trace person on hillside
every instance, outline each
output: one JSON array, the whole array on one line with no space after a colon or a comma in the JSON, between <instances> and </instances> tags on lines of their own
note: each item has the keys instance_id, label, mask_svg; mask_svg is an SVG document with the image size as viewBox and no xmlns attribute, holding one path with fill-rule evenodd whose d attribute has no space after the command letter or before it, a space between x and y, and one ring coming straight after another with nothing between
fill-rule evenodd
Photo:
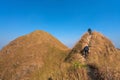
<instances>
[{"instance_id":1,"label":"person on hillside","mask_svg":"<svg viewBox=\"0 0 120 80\"><path fill-rule=\"evenodd\" d=\"M86 58L89 52L89 47L87 46L85 46L83 50L83 54L85 58Z\"/></svg>"},{"instance_id":2,"label":"person on hillside","mask_svg":"<svg viewBox=\"0 0 120 80\"><path fill-rule=\"evenodd\" d=\"M49 80L53 80L50 76L48 79Z\"/></svg>"},{"instance_id":3,"label":"person on hillside","mask_svg":"<svg viewBox=\"0 0 120 80\"><path fill-rule=\"evenodd\" d=\"M89 27L88 32L91 36L92 32L92 31Z\"/></svg>"}]
</instances>

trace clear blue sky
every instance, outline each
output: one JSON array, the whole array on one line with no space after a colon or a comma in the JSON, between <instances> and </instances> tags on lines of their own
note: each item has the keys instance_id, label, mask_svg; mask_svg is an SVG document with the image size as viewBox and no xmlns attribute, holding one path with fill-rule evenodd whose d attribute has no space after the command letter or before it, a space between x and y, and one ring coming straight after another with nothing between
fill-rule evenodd
<instances>
[{"instance_id":1,"label":"clear blue sky","mask_svg":"<svg viewBox=\"0 0 120 80\"><path fill-rule=\"evenodd\" d=\"M112 40L116 47L120 47L120 0L0 0L0 49L11 41L18 37L29 33L35 30L42 30L46 31L50 33L57 38L66 45L70 47L72 47L80 38L86 31L89 27L92 28L92 29L102 33L110 39Z\"/></svg>"}]
</instances>

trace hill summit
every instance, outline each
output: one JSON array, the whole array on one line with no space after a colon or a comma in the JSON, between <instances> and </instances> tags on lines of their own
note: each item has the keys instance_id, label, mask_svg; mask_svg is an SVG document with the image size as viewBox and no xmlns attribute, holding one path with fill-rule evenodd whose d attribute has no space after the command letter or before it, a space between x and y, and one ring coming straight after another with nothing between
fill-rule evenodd
<instances>
[{"instance_id":1,"label":"hill summit","mask_svg":"<svg viewBox=\"0 0 120 80\"><path fill-rule=\"evenodd\" d=\"M86 76L88 80L112 80L110 79L114 80L118 80L120 79L119 75L120 75L119 71L120 71L119 65L120 67L119 59L120 59L119 55L120 56L119 52L114 46L111 41L102 34L98 32L92 32L92 34L86 33L80 38L82 39L80 39L69 53L67 57L66 56L65 61L72 63L76 62L77 60L77 65L86 65L87 69L86 72L82 72L87 75L89 76ZM83 58L85 57L81 54L83 54L82 52L85 46L88 46L89 48L89 53L87 57L88 58ZM87 80L84 77L82 78L85 80ZM81 71L79 70L79 68L77 72ZM77 78L72 78L75 79L79 79ZM82 75L79 73L78 73L78 74ZM84 68L83 70L85 70ZM74 74L73 76L75 76Z\"/></svg>"},{"instance_id":2,"label":"hill summit","mask_svg":"<svg viewBox=\"0 0 120 80\"><path fill-rule=\"evenodd\" d=\"M33 47L39 45L46 44L62 49L66 49L66 46L65 46L59 41L54 37L48 33L40 30L37 30L33 32L24 36L22 36L16 39L6 46L2 51L4 50L4 52L6 47L6 49L11 48L17 48L24 47L28 48Z\"/></svg>"},{"instance_id":3,"label":"hill summit","mask_svg":"<svg viewBox=\"0 0 120 80\"><path fill-rule=\"evenodd\" d=\"M85 46L89 46L90 51L89 49L89 51L91 55L94 54L102 54L107 55L112 54L117 52L117 50L114 46L111 41L102 34L98 32L92 32L91 36L89 33L85 33L81 38L76 44L73 48L69 54L69 58L70 56L71 55L75 53L80 52L84 49Z\"/></svg>"},{"instance_id":4,"label":"hill summit","mask_svg":"<svg viewBox=\"0 0 120 80\"><path fill-rule=\"evenodd\" d=\"M0 51L0 79L5 80L25 80L30 79L34 77L34 74L41 73L43 74L41 76L46 74L48 75L50 74L46 71L50 71L52 69L50 68L56 67L56 70L58 65L52 65L55 64L60 63L65 54L65 51L69 49L58 40L48 33L43 31L37 30L31 33L20 37L16 39L11 42ZM44 76L43 78L41 77L42 80L45 80ZM39 72L40 70L44 70L44 74L43 71Z\"/></svg>"}]
</instances>

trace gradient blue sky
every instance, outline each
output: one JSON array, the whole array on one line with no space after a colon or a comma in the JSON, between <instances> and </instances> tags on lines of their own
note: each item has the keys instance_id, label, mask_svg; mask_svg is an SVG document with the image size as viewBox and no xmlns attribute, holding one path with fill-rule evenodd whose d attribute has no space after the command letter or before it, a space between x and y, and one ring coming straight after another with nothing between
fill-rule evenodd
<instances>
[{"instance_id":1,"label":"gradient blue sky","mask_svg":"<svg viewBox=\"0 0 120 80\"><path fill-rule=\"evenodd\" d=\"M42 30L46 31L50 33L57 38L66 45L70 47L72 47L80 38L87 30L89 27L96 31L100 32L112 40L116 47L120 47L120 0L0 0L0 49L11 41L18 37L29 33L35 30Z\"/></svg>"}]
</instances>

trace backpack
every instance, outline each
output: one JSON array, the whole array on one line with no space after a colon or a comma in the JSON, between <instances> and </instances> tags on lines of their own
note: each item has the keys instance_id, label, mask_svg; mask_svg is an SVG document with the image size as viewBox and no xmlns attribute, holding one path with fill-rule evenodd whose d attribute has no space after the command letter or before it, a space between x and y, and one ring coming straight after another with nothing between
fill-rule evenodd
<instances>
[{"instance_id":1,"label":"backpack","mask_svg":"<svg viewBox=\"0 0 120 80\"><path fill-rule=\"evenodd\" d=\"M89 47L87 46L85 46L84 49L84 51L89 51Z\"/></svg>"}]
</instances>

